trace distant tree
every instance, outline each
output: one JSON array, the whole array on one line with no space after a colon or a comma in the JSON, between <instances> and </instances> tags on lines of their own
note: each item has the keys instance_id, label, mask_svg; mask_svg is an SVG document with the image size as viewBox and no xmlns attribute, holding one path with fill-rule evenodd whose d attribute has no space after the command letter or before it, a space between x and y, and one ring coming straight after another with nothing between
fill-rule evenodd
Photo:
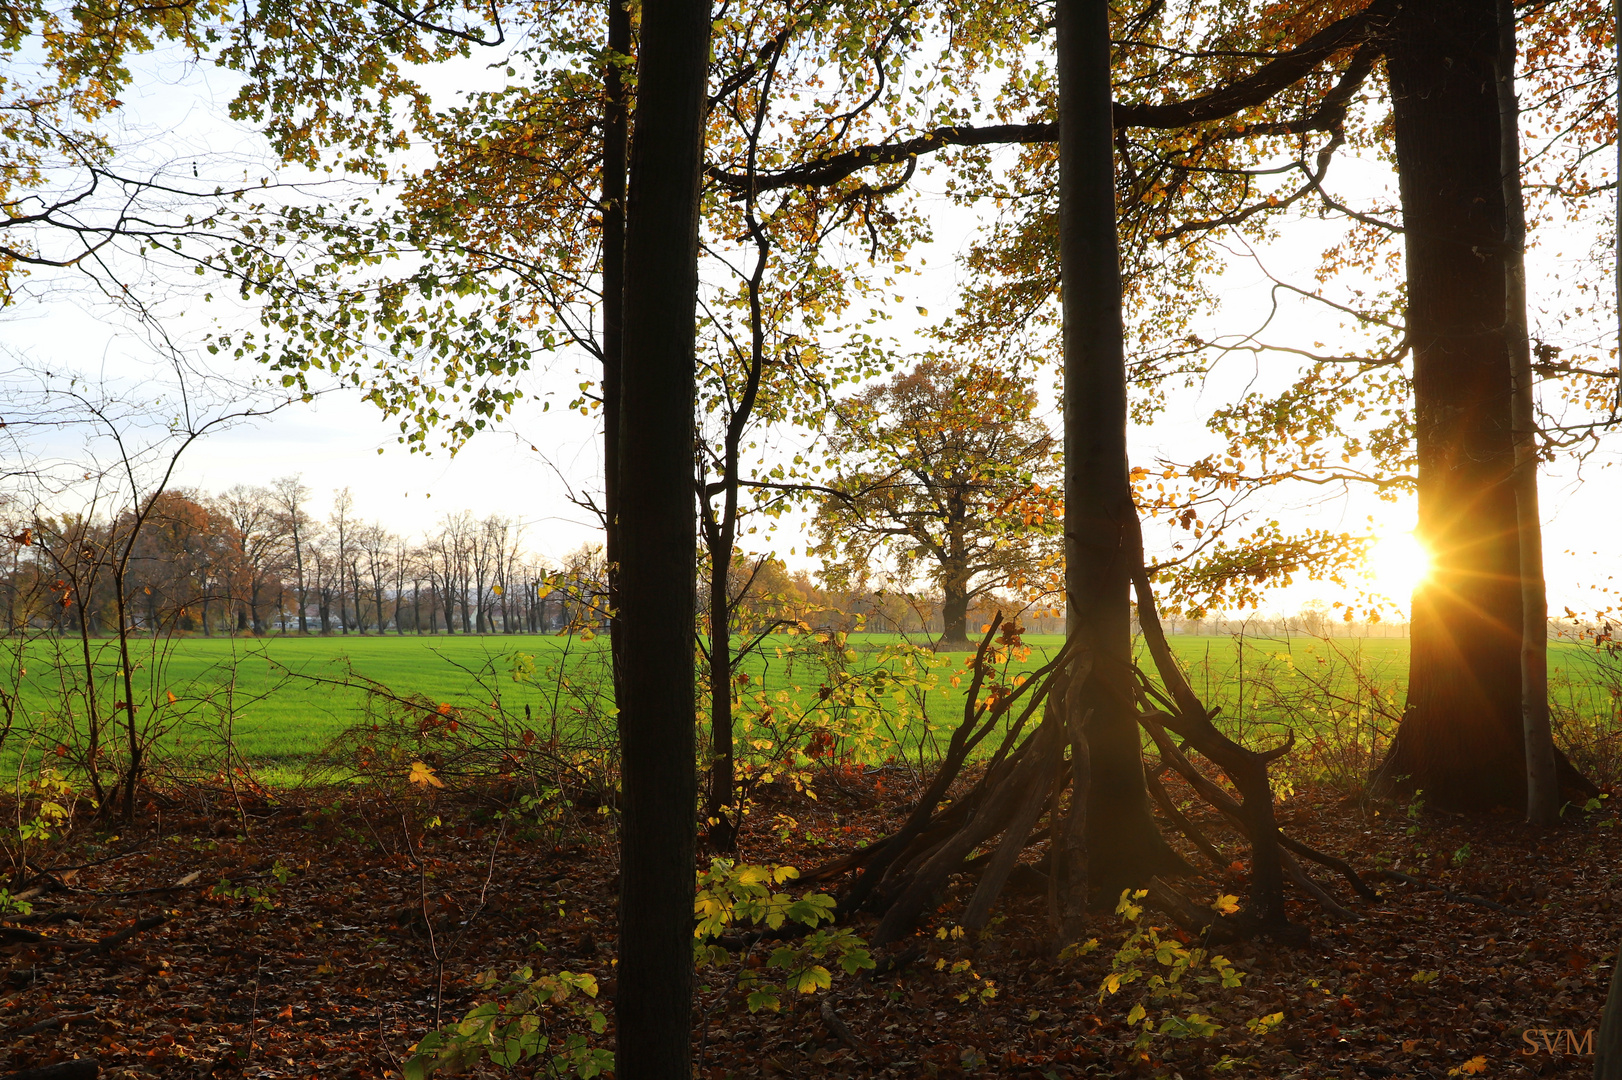
<instances>
[{"instance_id":1,"label":"distant tree","mask_svg":"<svg viewBox=\"0 0 1622 1080\"><path fill-rule=\"evenodd\" d=\"M318 618L321 634L331 633L334 600L340 597L342 580L337 559L329 536L324 532L311 531L306 541L306 551L313 589L316 598Z\"/></svg>"},{"instance_id":2,"label":"distant tree","mask_svg":"<svg viewBox=\"0 0 1622 1080\"><path fill-rule=\"evenodd\" d=\"M239 484L230 488L213 501L216 511L229 521L233 529L231 539L236 547L236 557L241 569L245 592L234 598L237 604L236 631L250 626L255 634L263 634L266 628L261 608L270 594L278 591L284 570L292 557L288 518L280 512L276 494L270 489Z\"/></svg>"},{"instance_id":3,"label":"distant tree","mask_svg":"<svg viewBox=\"0 0 1622 1080\"><path fill-rule=\"evenodd\" d=\"M397 636L404 636L404 624L402 618L406 580L417 572L416 556L403 537L397 535L392 538L393 546L390 562L393 572L393 619ZM413 628L421 631L413 618ZM413 595L415 608L415 591Z\"/></svg>"},{"instance_id":4,"label":"distant tree","mask_svg":"<svg viewBox=\"0 0 1622 1080\"><path fill-rule=\"evenodd\" d=\"M209 507L198 492L173 490L158 493L144 509L145 524L133 546L128 580L147 601L153 634L171 620L181 630L202 629L205 634L211 634L210 601L228 596L237 572L240 543L228 518Z\"/></svg>"},{"instance_id":5,"label":"distant tree","mask_svg":"<svg viewBox=\"0 0 1622 1080\"><path fill-rule=\"evenodd\" d=\"M925 573L942 591L943 645L965 646L970 602L998 588L1044 588L1058 557L1062 508L1058 493L1057 442L1034 413L1038 400L1029 380L1005 369L936 357L858 395L837 408L837 429L830 441L834 456L846 463L829 486L844 494L825 498L816 519L817 550L825 560L829 584L838 589L866 585L876 567L889 564L900 582Z\"/></svg>"},{"instance_id":6,"label":"distant tree","mask_svg":"<svg viewBox=\"0 0 1622 1080\"><path fill-rule=\"evenodd\" d=\"M735 619L738 632L751 635L769 631L785 622L800 621L809 613L806 593L791 575L782 559L772 556L740 554L734 557L728 589L737 599Z\"/></svg>"},{"instance_id":7,"label":"distant tree","mask_svg":"<svg viewBox=\"0 0 1622 1080\"><path fill-rule=\"evenodd\" d=\"M308 542L311 522L305 509L310 493L309 489L301 483L298 475L276 479L272 484L272 491L287 534L295 580L298 609L298 628L301 633L308 633L306 605L308 601L305 565L305 549Z\"/></svg>"},{"instance_id":8,"label":"distant tree","mask_svg":"<svg viewBox=\"0 0 1622 1080\"><path fill-rule=\"evenodd\" d=\"M347 634L350 626L347 614L346 592L347 586L346 575L350 574L353 557L353 496L346 487L334 493L333 505L328 520L335 542L332 573L335 583L339 625L342 633Z\"/></svg>"}]
</instances>

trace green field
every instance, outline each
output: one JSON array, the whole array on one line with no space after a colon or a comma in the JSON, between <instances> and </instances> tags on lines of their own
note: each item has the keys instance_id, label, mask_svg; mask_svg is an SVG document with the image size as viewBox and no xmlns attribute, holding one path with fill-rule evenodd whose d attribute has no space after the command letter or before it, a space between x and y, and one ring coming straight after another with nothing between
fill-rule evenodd
<instances>
[{"instance_id":1,"label":"green field","mask_svg":"<svg viewBox=\"0 0 1622 1080\"><path fill-rule=\"evenodd\" d=\"M241 756L261 764L296 765L364 715L369 685L379 685L400 696L418 695L461 708L488 708L497 695L510 715L522 715L527 705L542 730L558 714L557 672L564 671L581 684L602 684L608 640L536 636L347 636L332 637L186 638L136 656L136 699L139 704L175 695L180 706L207 701L215 729L227 714ZM1266 739L1268 725L1310 726L1334 721L1378 724L1400 705L1407 669L1406 638L1332 639L1174 635L1170 640L1195 689L1233 732ZM828 678L827 647L815 648L805 636L772 637L743 667L751 689L790 712L810 707ZM58 664L76 678L77 642L32 642L20 694L23 715L36 719L60 700ZM1551 680L1555 696L1606 710L1608 678L1582 646L1562 642L1551 648ZM955 720L966 653L938 657L930 717L939 727ZM893 635L852 635L844 662L853 670L870 672L895 662L885 651L901 641ZM1036 668L1061 644L1058 636L1030 637L1031 655L1009 667L1010 673ZM113 643L99 642L96 662L105 677L117 669ZM899 740L914 747L921 733L917 726Z\"/></svg>"}]
</instances>

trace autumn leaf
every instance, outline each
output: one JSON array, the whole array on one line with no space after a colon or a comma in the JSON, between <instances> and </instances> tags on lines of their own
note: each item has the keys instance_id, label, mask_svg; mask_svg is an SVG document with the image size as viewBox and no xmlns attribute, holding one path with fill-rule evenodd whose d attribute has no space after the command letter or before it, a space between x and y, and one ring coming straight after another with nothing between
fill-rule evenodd
<instances>
[{"instance_id":1,"label":"autumn leaf","mask_svg":"<svg viewBox=\"0 0 1622 1080\"><path fill-rule=\"evenodd\" d=\"M444 784L435 774L433 769L422 761L416 761L412 763L410 773L408 778L411 783L425 787L443 788Z\"/></svg>"}]
</instances>

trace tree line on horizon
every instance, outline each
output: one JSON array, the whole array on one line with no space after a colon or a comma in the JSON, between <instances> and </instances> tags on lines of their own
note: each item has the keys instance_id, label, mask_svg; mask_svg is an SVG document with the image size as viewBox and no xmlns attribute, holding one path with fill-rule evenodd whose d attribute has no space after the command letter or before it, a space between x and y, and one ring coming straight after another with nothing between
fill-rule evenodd
<instances>
[{"instance_id":1,"label":"tree line on horizon","mask_svg":"<svg viewBox=\"0 0 1622 1080\"><path fill-rule=\"evenodd\" d=\"M294 476L265 487L239 484L216 494L178 488L156 492L141 505L108 515L36 512L9 515L7 532L26 541L13 544L8 565L0 570L8 632L40 627L99 636L116 632L119 589L134 632L149 634L385 633L540 633L568 622L579 604L563 592L546 602L561 573L524 549L522 527L499 513L477 518L469 511L447 514L434 530L415 541L357 517L349 490L337 491L326 519L311 516L308 489ZM565 559L563 577L590 552Z\"/></svg>"}]
</instances>

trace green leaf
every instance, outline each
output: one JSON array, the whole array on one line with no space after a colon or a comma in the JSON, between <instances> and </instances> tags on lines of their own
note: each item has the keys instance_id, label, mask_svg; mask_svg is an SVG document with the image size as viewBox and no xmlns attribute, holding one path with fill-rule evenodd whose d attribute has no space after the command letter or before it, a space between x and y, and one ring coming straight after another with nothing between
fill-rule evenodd
<instances>
[{"instance_id":1,"label":"green leaf","mask_svg":"<svg viewBox=\"0 0 1622 1080\"><path fill-rule=\"evenodd\" d=\"M818 966L811 966L801 971L790 980L790 988L800 993L812 993L819 989L826 989L831 987L831 974L826 967Z\"/></svg>"}]
</instances>

